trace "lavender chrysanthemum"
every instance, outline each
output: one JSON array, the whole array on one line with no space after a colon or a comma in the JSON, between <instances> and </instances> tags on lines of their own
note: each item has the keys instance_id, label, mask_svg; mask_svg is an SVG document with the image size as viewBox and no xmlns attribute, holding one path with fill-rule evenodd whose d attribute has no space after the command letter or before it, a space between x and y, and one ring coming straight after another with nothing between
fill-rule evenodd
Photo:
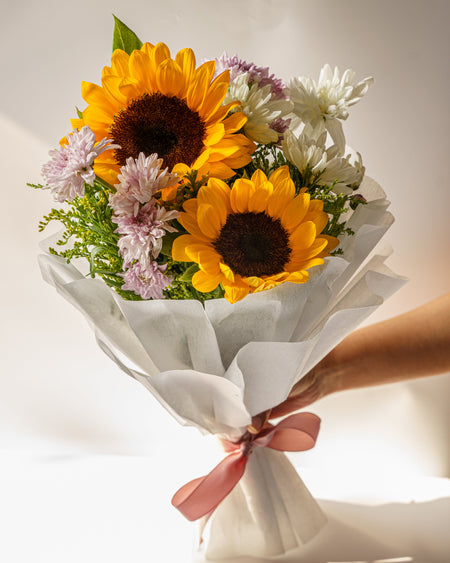
<instances>
[{"instance_id":1,"label":"lavender chrysanthemum","mask_svg":"<svg viewBox=\"0 0 450 563\"><path fill-rule=\"evenodd\" d=\"M289 128L291 123L291 119L290 118L286 119L280 117L276 119L268 126L272 129L279 134L280 138Z\"/></svg>"},{"instance_id":2,"label":"lavender chrysanthemum","mask_svg":"<svg viewBox=\"0 0 450 563\"><path fill-rule=\"evenodd\" d=\"M119 216L124 215L137 215L139 211L140 206L149 202L155 193L160 190L178 183L179 179L177 175L168 172L168 169L161 170L162 161L155 152L147 157L141 152L136 160L130 156L126 161L126 165L121 167L121 172L118 177L120 183L115 186L117 192L110 196L110 203L115 215Z\"/></svg>"},{"instance_id":3,"label":"lavender chrysanthemum","mask_svg":"<svg viewBox=\"0 0 450 563\"><path fill-rule=\"evenodd\" d=\"M42 174L56 201L62 202L67 201L72 201L75 197L84 195L85 183L94 186L95 174L92 167L95 159L104 151L118 148L118 146L110 144L111 140L105 138L96 144L96 136L88 126L84 126L80 131L75 129L67 137L68 144L50 151L51 160L42 166Z\"/></svg>"},{"instance_id":4,"label":"lavender chrysanthemum","mask_svg":"<svg viewBox=\"0 0 450 563\"><path fill-rule=\"evenodd\" d=\"M135 294L140 296L144 299L160 299L164 298L163 289L169 285L173 279L163 274L168 265L160 265L153 261L146 266L144 266L138 262L135 263L128 268L125 273L121 274L124 279L123 290L133 291Z\"/></svg>"},{"instance_id":5,"label":"lavender chrysanthemum","mask_svg":"<svg viewBox=\"0 0 450 563\"><path fill-rule=\"evenodd\" d=\"M156 207L154 200L141 207L136 215L121 215L113 218L118 225L116 232L122 235L119 239L118 244L119 250L124 262L124 268L129 267L133 262L138 261L144 268L149 266L152 257L155 258L159 255L162 247L162 240L166 232L176 232L176 229L171 226L169 222L179 216L179 211L168 211L163 207Z\"/></svg>"},{"instance_id":6,"label":"lavender chrysanthemum","mask_svg":"<svg viewBox=\"0 0 450 563\"><path fill-rule=\"evenodd\" d=\"M257 83L260 88L270 84L270 91L272 100L278 100L287 99L285 92L285 87L281 79L276 78L274 74L269 74L269 67L258 67L253 63L249 63L241 59L236 55L230 57L224 52L220 58L216 58L216 67L215 74L216 76L226 70L230 70L230 82L232 82L241 74L248 73L248 79L249 83Z\"/></svg>"}]
</instances>

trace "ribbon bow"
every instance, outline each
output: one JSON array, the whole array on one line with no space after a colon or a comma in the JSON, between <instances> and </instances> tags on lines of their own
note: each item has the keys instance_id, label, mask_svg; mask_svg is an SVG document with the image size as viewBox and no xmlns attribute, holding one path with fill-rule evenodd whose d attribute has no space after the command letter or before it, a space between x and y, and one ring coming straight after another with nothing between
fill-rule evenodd
<instances>
[{"instance_id":1,"label":"ribbon bow","mask_svg":"<svg viewBox=\"0 0 450 563\"><path fill-rule=\"evenodd\" d=\"M246 432L238 443L222 440L225 451L229 453L209 474L191 481L179 489L172 498L172 503L188 520L193 521L212 513L224 498L229 495L243 475L250 455L256 447L267 447L280 451L304 451L314 447L320 424L320 419L312 413L297 413L284 419L274 426L270 424L266 425L256 433Z\"/></svg>"}]
</instances>

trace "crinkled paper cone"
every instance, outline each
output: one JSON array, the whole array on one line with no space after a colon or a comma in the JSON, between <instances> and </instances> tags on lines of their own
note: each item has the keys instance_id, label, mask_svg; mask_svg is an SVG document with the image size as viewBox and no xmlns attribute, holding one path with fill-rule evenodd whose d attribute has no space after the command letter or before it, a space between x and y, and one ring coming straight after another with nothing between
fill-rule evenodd
<instances>
[{"instance_id":1,"label":"crinkled paper cone","mask_svg":"<svg viewBox=\"0 0 450 563\"><path fill-rule=\"evenodd\" d=\"M255 415L276 405L286 399L293 385L405 282L384 266L387 253L373 254L373 250L393 221L383 191L373 180L366 179L360 190L370 203L358 206L347 222L356 234L342 239L343 255L326 259L325 264L310 271L310 281L305 284L284 284L271 290L251 295L233 305L222 299L207 301L204 307L199 301L125 301L106 286L101 280L85 278L74 266L55 256L47 255L41 257L42 276L84 314L92 326L100 346L125 372L143 384L181 424L194 426L204 433L211 433L230 440L237 440ZM209 557L227 558L245 554L263 556L279 555L309 539L323 527L324 517L283 453L265 450L252 453L243 480L217 509L208 524L210 531L202 549Z\"/></svg>"}]
</instances>

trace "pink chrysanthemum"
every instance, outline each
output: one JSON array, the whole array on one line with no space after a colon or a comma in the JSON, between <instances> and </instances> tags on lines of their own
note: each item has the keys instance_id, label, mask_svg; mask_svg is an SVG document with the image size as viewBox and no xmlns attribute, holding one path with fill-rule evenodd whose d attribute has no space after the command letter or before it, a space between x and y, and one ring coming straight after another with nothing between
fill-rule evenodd
<instances>
[{"instance_id":1,"label":"pink chrysanthemum","mask_svg":"<svg viewBox=\"0 0 450 563\"><path fill-rule=\"evenodd\" d=\"M84 195L85 183L93 187L95 176L92 166L96 158L104 151L118 148L118 145L111 145L111 140L105 138L96 144L95 135L89 127L85 126L79 131L75 129L67 138L68 144L50 151L51 160L42 166L42 174L56 201L72 201L75 197Z\"/></svg>"},{"instance_id":2,"label":"pink chrysanthemum","mask_svg":"<svg viewBox=\"0 0 450 563\"><path fill-rule=\"evenodd\" d=\"M158 191L176 184L179 180L178 176L172 173L168 173L168 169L161 170L162 161L155 152L147 157L141 152L136 160L130 156L126 161L126 165L121 167L121 172L118 177L120 183L115 186L117 192L110 196L110 203L115 215L137 215L139 211L140 205L144 204L150 201L154 194Z\"/></svg>"},{"instance_id":3,"label":"pink chrysanthemum","mask_svg":"<svg viewBox=\"0 0 450 563\"><path fill-rule=\"evenodd\" d=\"M276 119L268 126L272 129L278 133L279 133L280 137L288 130L291 123L291 119L290 118L286 119L280 117Z\"/></svg>"},{"instance_id":4,"label":"pink chrysanthemum","mask_svg":"<svg viewBox=\"0 0 450 563\"><path fill-rule=\"evenodd\" d=\"M154 200L142 206L136 215L122 215L113 218L118 225L116 232L122 235L119 239L118 244L119 250L124 262L124 268L129 267L134 261L138 261L144 267L148 267L151 261L151 257L155 258L159 255L162 245L162 239L166 232L176 232L176 229L168 223L178 217L179 211L168 211L163 207L156 207Z\"/></svg>"},{"instance_id":5,"label":"pink chrysanthemum","mask_svg":"<svg viewBox=\"0 0 450 563\"><path fill-rule=\"evenodd\" d=\"M248 73L250 83L256 82L260 88L270 85L271 100L279 100L286 99L285 87L281 79L276 78L274 74L269 74L269 67L258 67L253 63L249 63L241 59L236 55L230 57L224 52L220 58L215 58L216 64L215 76L226 70L230 70L230 82L232 82L241 74Z\"/></svg>"},{"instance_id":6,"label":"pink chrysanthemum","mask_svg":"<svg viewBox=\"0 0 450 563\"><path fill-rule=\"evenodd\" d=\"M144 299L160 299L164 298L163 289L171 283L172 279L164 274L168 265L160 265L153 261L146 266L144 266L138 262L134 263L126 272L122 274L125 283L122 287L123 290L133 291L135 294L140 296Z\"/></svg>"}]
</instances>

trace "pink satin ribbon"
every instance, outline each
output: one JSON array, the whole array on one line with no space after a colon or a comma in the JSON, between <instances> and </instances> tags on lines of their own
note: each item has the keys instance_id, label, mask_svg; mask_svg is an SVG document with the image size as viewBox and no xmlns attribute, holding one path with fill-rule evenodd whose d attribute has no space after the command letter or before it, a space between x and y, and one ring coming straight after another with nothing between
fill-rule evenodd
<instances>
[{"instance_id":1,"label":"pink satin ribbon","mask_svg":"<svg viewBox=\"0 0 450 563\"><path fill-rule=\"evenodd\" d=\"M267 447L281 451L303 451L313 448L315 444L320 425L320 419L312 413L298 413L285 418L275 426L271 425L265 427L256 434L246 433L242 439L236 443L222 440L225 451L230 453L207 475L196 479L188 483L179 489L172 498L172 503L188 520L193 521L212 513L220 503L235 487L243 475L250 455L255 447Z\"/></svg>"}]
</instances>

